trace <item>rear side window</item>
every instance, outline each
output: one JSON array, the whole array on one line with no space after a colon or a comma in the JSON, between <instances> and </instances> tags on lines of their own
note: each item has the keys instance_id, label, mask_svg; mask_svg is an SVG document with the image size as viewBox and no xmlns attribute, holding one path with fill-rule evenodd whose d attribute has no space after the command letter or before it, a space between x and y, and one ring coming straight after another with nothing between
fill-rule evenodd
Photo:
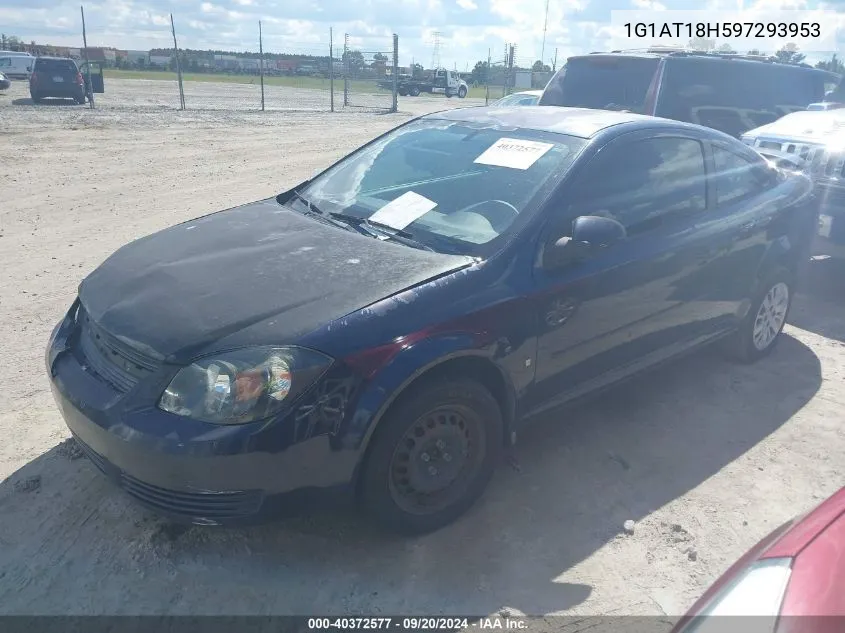
<instances>
[{"instance_id":1,"label":"rear side window","mask_svg":"<svg viewBox=\"0 0 845 633\"><path fill-rule=\"evenodd\" d=\"M0 70L11 67L11 58L6 57L4 58L0 58Z\"/></svg>"},{"instance_id":2,"label":"rear side window","mask_svg":"<svg viewBox=\"0 0 845 633\"><path fill-rule=\"evenodd\" d=\"M74 61L70 60L57 60L37 59L35 65L35 71L67 73L77 73L78 71L77 67Z\"/></svg>"},{"instance_id":3,"label":"rear side window","mask_svg":"<svg viewBox=\"0 0 845 633\"><path fill-rule=\"evenodd\" d=\"M698 141L684 138L657 138L630 142L605 148L587 167L575 196L578 215L597 215L611 217L622 223L630 234L641 233L659 225L666 217L703 211L706 207L706 176L702 146Z\"/></svg>"},{"instance_id":4,"label":"rear side window","mask_svg":"<svg viewBox=\"0 0 845 633\"><path fill-rule=\"evenodd\" d=\"M726 206L761 193L773 184L773 178L759 162L751 160L722 146L714 145L713 152L715 172L716 194L717 206Z\"/></svg>"},{"instance_id":5,"label":"rear side window","mask_svg":"<svg viewBox=\"0 0 845 633\"><path fill-rule=\"evenodd\" d=\"M545 105L624 110L642 113L647 93L659 65L658 58L650 58L596 55L569 59L564 68L551 79L540 100L540 105Z\"/></svg>"},{"instance_id":6,"label":"rear side window","mask_svg":"<svg viewBox=\"0 0 845 633\"><path fill-rule=\"evenodd\" d=\"M737 137L748 130L770 123L791 112L805 109L810 103L824 100L826 74L811 69L737 60L690 58L670 58L667 63L656 111L657 116L704 125Z\"/></svg>"}]
</instances>

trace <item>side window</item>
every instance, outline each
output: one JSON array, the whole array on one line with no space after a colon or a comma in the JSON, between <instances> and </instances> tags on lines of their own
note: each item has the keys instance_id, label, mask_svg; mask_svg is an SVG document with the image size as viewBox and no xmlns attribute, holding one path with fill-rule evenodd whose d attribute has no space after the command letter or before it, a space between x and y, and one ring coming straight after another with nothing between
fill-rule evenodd
<instances>
[{"instance_id":1,"label":"side window","mask_svg":"<svg viewBox=\"0 0 845 633\"><path fill-rule=\"evenodd\" d=\"M702 146L697 140L667 137L636 141L606 148L590 163L577 186L575 201L577 215L600 215L614 218L624 225L629 234L641 233L657 226L669 216L703 211L706 207L706 176Z\"/></svg>"},{"instance_id":2,"label":"side window","mask_svg":"<svg viewBox=\"0 0 845 633\"><path fill-rule=\"evenodd\" d=\"M11 58L0 58L0 69L11 66Z\"/></svg>"},{"instance_id":3,"label":"side window","mask_svg":"<svg viewBox=\"0 0 845 633\"><path fill-rule=\"evenodd\" d=\"M716 198L717 206L725 206L760 193L769 187L773 181L758 163L720 146L713 146L713 152L715 168Z\"/></svg>"}]
</instances>

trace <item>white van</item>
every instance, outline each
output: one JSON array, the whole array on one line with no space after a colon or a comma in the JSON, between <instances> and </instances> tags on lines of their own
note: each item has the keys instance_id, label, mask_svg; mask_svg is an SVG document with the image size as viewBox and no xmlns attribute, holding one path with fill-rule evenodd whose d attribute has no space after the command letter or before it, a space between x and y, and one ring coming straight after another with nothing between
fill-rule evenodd
<instances>
[{"instance_id":1,"label":"white van","mask_svg":"<svg viewBox=\"0 0 845 633\"><path fill-rule=\"evenodd\" d=\"M10 79L28 79L32 71L33 65L36 58L28 53L23 53L7 51L0 51L0 71Z\"/></svg>"}]
</instances>

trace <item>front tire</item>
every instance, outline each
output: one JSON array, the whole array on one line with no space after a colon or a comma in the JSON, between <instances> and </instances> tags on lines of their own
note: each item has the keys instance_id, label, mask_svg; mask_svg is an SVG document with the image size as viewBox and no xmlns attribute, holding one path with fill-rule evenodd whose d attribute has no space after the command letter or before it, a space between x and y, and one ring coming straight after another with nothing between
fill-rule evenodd
<instances>
[{"instance_id":1,"label":"front tire","mask_svg":"<svg viewBox=\"0 0 845 633\"><path fill-rule=\"evenodd\" d=\"M425 384L395 404L382 421L374 439L362 473L362 500L365 507L378 522L391 531L407 535L424 534L444 527L464 514L482 495L494 472L503 444L503 423L498 404L488 390L476 381L452 376Z\"/></svg>"},{"instance_id":2,"label":"front tire","mask_svg":"<svg viewBox=\"0 0 845 633\"><path fill-rule=\"evenodd\" d=\"M458 93L458 97L461 99L465 98L467 94L467 89L463 87L460 87Z\"/></svg>"},{"instance_id":3,"label":"front tire","mask_svg":"<svg viewBox=\"0 0 845 633\"><path fill-rule=\"evenodd\" d=\"M794 275L784 268L779 267L766 276L752 302L751 307L736 333L726 341L727 351L734 359L744 363L753 363L771 353L775 347L788 317L794 289Z\"/></svg>"},{"instance_id":4,"label":"front tire","mask_svg":"<svg viewBox=\"0 0 845 633\"><path fill-rule=\"evenodd\" d=\"M412 86L409 90L408 92L410 96L415 97L419 96L420 95L420 91L419 87L415 86Z\"/></svg>"}]
</instances>

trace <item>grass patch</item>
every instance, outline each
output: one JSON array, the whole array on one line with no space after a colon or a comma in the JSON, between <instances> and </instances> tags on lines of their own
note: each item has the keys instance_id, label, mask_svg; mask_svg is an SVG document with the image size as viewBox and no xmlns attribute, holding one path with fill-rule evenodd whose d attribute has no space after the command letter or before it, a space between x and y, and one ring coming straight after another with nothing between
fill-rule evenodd
<instances>
[{"instance_id":1,"label":"grass patch","mask_svg":"<svg viewBox=\"0 0 845 633\"><path fill-rule=\"evenodd\" d=\"M265 76L264 80L265 86L275 86L321 90L330 90L330 80L326 78L294 76ZM260 86L260 77L252 75L216 73L183 73L183 82L228 83ZM177 76L176 72L152 70L130 70L104 69L104 78L125 79L140 79L166 81L177 81ZM379 91L374 81L349 81L349 91L355 93L371 93ZM484 99L486 91L484 87L469 87L468 97ZM490 87L490 102L500 97L502 91L500 87ZM343 79L335 78L334 87L336 94L342 94L344 87Z\"/></svg>"}]
</instances>

